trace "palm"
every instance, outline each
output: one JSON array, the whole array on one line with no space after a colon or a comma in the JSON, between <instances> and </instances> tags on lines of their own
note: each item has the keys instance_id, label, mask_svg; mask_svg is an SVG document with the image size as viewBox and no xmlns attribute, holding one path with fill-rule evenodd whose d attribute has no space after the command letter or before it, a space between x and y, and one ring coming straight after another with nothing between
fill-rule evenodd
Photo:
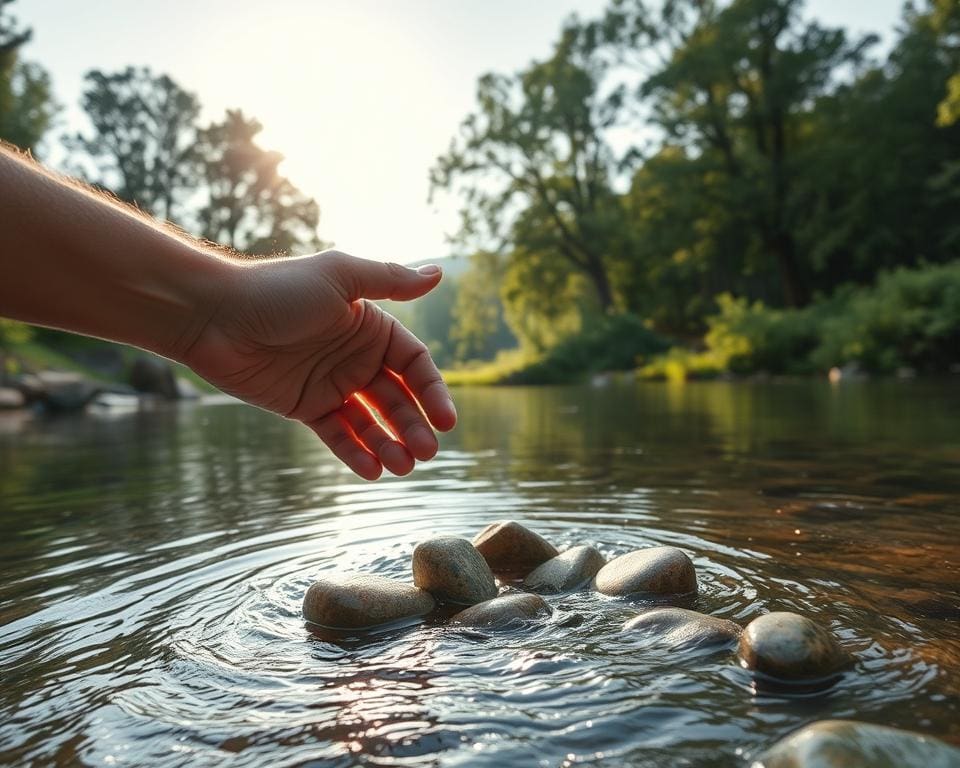
<instances>
[{"instance_id":1,"label":"palm","mask_svg":"<svg viewBox=\"0 0 960 768\"><path fill-rule=\"evenodd\" d=\"M218 388L255 405L308 424L353 471L371 479L379 474L381 463L397 475L412 470L413 459L427 460L436 452L437 442L420 408L439 429L452 428L455 417L447 392L424 346L397 321L374 304L353 296L363 289L349 270L358 259L346 263L346 273L334 254L270 263L269 269L249 268L241 299L225 303L190 350L188 364ZM394 434L389 434L372 416L369 406L375 409Z\"/></svg>"}]
</instances>

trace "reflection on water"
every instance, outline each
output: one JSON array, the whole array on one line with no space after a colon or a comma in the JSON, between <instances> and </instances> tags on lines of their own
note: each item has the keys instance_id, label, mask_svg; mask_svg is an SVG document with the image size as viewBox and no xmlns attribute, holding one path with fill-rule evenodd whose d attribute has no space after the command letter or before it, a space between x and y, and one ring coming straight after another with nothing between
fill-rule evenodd
<instances>
[{"instance_id":1,"label":"reflection on water","mask_svg":"<svg viewBox=\"0 0 960 768\"><path fill-rule=\"evenodd\" d=\"M365 485L339 468L307 430L238 405L198 405L47 421L0 413L0 762L279 765L741 765L776 738L816 718L850 717L921 730L960 744L960 405L956 382L865 382L833 388L823 384L652 386L625 382L604 388L482 389L457 392L462 426L443 439L441 456L409 477ZM619 637L619 626L638 606L590 593L553 597L554 617L532 631L486 635L427 624L334 644L309 634L300 617L301 594L318 573L361 570L406 579L415 543L438 532L470 536L494 518L523 520L562 547L593 541L609 557L644 545L673 544L690 552L699 570L700 594L690 606L744 623L767 610L798 610L832 627L858 662L828 694L801 698L759 695L727 652L667 652L642 637Z\"/></svg>"}]
</instances>

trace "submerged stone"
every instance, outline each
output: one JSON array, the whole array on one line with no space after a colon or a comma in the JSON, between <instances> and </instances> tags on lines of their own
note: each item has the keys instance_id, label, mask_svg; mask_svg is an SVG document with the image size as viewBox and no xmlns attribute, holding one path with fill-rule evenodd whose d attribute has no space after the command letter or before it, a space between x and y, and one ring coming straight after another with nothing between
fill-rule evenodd
<instances>
[{"instance_id":1,"label":"submerged stone","mask_svg":"<svg viewBox=\"0 0 960 768\"><path fill-rule=\"evenodd\" d=\"M813 723L784 738L753 763L751 768L852 768L862 766L874 768L907 768L912 765L927 768L960 768L960 750L940 740L914 732L853 721L826 720Z\"/></svg>"},{"instance_id":2,"label":"submerged stone","mask_svg":"<svg viewBox=\"0 0 960 768\"><path fill-rule=\"evenodd\" d=\"M464 610L454 616L451 621L466 626L496 628L515 622L526 621L551 614L552 610L540 596L532 594L506 594L478 604Z\"/></svg>"},{"instance_id":3,"label":"submerged stone","mask_svg":"<svg viewBox=\"0 0 960 768\"><path fill-rule=\"evenodd\" d=\"M693 563L685 553L674 547L663 546L639 550L625 554L607 563L594 577L594 587L601 593L612 596L624 596L634 594L665 595L689 594L697 590L696 574Z\"/></svg>"},{"instance_id":4,"label":"submerged stone","mask_svg":"<svg viewBox=\"0 0 960 768\"><path fill-rule=\"evenodd\" d=\"M741 636L739 647L739 655L745 667L777 679L787 681L809 681L827 678L836 674L849 663L850 658L829 631L807 618L794 613L784 612L773 612L759 617L748 624Z\"/></svg>"},{"instance_id":5,"label":"submerged stone","mask_svg":"<svg viewBox=\"0 0 960 768\"><path fill-rule=\"evenodd\" d=\"M418 617L429 613L435 606L434 598L425 591L414 586L379 576L353 576L340 579L320 579L309 587L303 600L303 616L307 621L330 629L364 629L404 619Z\"/></svg>"},{"instance_id":6,"label":"submerged stone","mask_svg":"<svg viewBox=\"0 0 960 768\"><path fill-rule=\"evenodd\" d=\"M569 591L581 586L592 579L605 564L605 558L595 547L587 545L574 547L539 565L526 577L523 583L524 588L539 592L552 593Z\"/></svg>"},{"instance_id":7,"label":"submerged stone","mask_svg":"<svg viewBox=\"0 0 960 768\"><path fill-rule=\"evenodd\" d=\"M438 601L467 605L473 605L495 597L498 592L493 574L484 559L470 541L459 537L445 536L431 539L418 545L414 550L412 567L415 586L429 591Z\"/></svg>"},{"instance_id":8,"label":"submerged stone","mask_svg":"<svg viewBox=\"0 0 960 768\"><path fill-rule=\"evenodd\" d=\"M491 568L495 571L525 576L534 568L559 554L558 550L544 538L515 521L499 521L489 525L474 538L473 543Z\"/></svg>"},{"instance_id":9,"label":"submerged stone","mask_svg":"<svg viewBox=\"0 0 960 768\"><path fill-rule=\"evenodd\" d=\"M654 636L660 641L670 646L680 648L703 647L717 645L733 645L739 640L742 630L741 626L728 620L680 608L668 607L653 610L640 615L626 622L623 627L624 632L642 631Z\"/></svg>"}]
</instances>

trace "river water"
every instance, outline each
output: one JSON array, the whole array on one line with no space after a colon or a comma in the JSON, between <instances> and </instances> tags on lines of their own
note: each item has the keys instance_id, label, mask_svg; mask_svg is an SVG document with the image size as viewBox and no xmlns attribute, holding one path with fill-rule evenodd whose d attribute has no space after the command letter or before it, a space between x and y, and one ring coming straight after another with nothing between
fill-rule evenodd
<instances>
[{"instance_id":1,"label":"river water","mask_svg":"<svg viewBox=\"0 0 960 768\"><path fill-rule=\"evenodd\" d=\"M0 413L0 763L181 766L566 766L745 766L766 746L810 720L843 716L918 730L960 745L960 382L892 382L656 385L621 382L599 387L474 389L457 391L461 425L442 439L440 455L408 477L365 484L341 469L306 429L238 404L212 403L46 420ZM299 615L302 595L317 574L359 571L407 579L415 543L438 533L472 536L488 522L506 517L522 521L561 547L594 542L606 556L664 543L683 548L697 564L700 594L686 606L744 623L770 610L796 610L831 628L857 662L830 691L801 697L759 692L728 651L666 651L648 639L620 635L620 625L645 606L585 592L553 598L554 617L533 629L484 634L428 623L334 643L311 634Z\"/></svg>"}]
</instances>

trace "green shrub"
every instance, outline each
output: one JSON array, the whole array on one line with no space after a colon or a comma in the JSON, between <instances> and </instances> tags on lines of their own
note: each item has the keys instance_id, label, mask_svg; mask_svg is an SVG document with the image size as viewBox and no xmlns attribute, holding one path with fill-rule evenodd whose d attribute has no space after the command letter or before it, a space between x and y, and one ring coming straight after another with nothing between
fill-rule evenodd
<instances>
[{"instance_id":1,"label":"green shrub","mask_svg":"<svg viewBox=\"0 0 960 768\"><path fill-rule=\"evenodd\" d=\"M676 348L640 369L639 375L644 378L680 380L691 378L707 378L723 372L742 373L807 374L854 362L870 372L889 373L906 366L926 372L942 372L960 361L960 260L949 264L882 273L873 287L846 287L802 310L773 309L728 295L717 296L718 313L709 319L703 352Z\"/></svg>"},{"instance_id":2,"label":"green shrub","mask_svg":"<svg viewBox=\"0 0 960 768\"><path fill-rule=\"evenodd\" d=\"M604 371L617 371L632 370L645 360L664 352L670 347L667 342L649 329L640 318L629 314L622 314L594 319L588 327L579 333L568 337L550 349L536 361L514 372L506 379L505 383L522 384L564 383L580 380L589 374Z\"/></svg>"},{"instance_id":3,"label":"green shrub","mask_svg":"<svg viewBox=\"0 0 960 768\"><path fill-rule=\"evenodd\" d=\"M941 372L960 361L960 259L949 264L913 269L900 269L880 275L874 287L850 293L843 309L825 318L821 324L819 344L811 356L813 364L821 369L855 362L868 371L888 373L904 366L927 372Z\"/></svg>"},{"instance_id":4,"label":"green shrub","mask_svg":"<svg viewBox=\"0 0 960 768\"><path fill-rule=\"evenodd\" d=\"M540 354L519 350L501 352L493 362L444 371L444 376L450 384L560 384L578 381L596 372L633 370L639 364L667 350L670 344L647 328L642 320L633 315L625 314L592 319L585 330L567 337L555 346Z\"/></svg>"}]
</instances>

